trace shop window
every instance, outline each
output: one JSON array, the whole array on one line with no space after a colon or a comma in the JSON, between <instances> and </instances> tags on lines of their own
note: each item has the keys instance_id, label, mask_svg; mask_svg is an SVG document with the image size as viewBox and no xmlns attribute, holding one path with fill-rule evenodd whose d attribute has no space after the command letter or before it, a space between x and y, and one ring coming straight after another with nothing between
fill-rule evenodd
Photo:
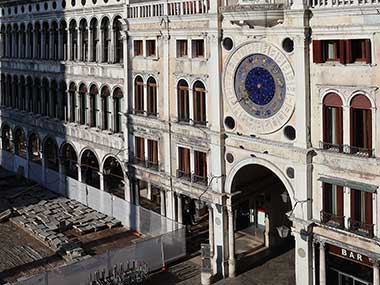
<instances>
[{"instance_id":1,"label":"shop window","mask_svg":"<svg viewBox=\"0 0 380 285\"><path fill-rule=\"evenodd\" d=\"M146 41L147 57L155 57L156 55L156 41L154 40L148 40Z\"/></svg>"},{"instance_id":2,"label":"shop window","mask_svg":"<svg viewBox=\"0 0 380 285\"><path fill-rule=\"evenodd\" d=\"M195 151L194 154L195 170L194 168L193 182L205 185L207 185L207 154L203 152Z\"/></svg>"},{"instance_id":3,"label":"shop window","mask_svg":"<svg viewBox=\"0 0 380 285\"><path fill-rule=\"evenodd\" d=\"M373 235L373 224L372 197L372 193L353 189L351 189L351 216L349 220L349 229L354 232L358 234L370 237L374 236Z\"/></svg>"},{"instance_id":4,"label":"shop window","mask_svg":"<svg viewBox=\"0 0 380 285\"><path fill-rule=\"evenodd\" d=\"M151 168L158 169L158 142L153 140L148 140L148 167Z\"/></svg>"},{"instance_id":5,"label":"shop window","mask_svg":"<svg viewBox=\"0 0 380 285\"><path fill-rule=\"evenodd\" d=\"M201 40L192 40L192 57L195 58L204 58L205 56L204 40L203 39Z\"/></svg>"},{"instance_id":6,"label":"shop window","mask_svg":"<svg viewBox=\"0 0 380 285\"><path fill-rule=\"evenodd\" d=\"M343 187L327 183L323 183L322 187L323 189L323 208L321 212L321 222L325 224L339 228L344 228L343 203Z\"/></svg>"},{"instance_id":7,"label":"shop window","mask_svg":"<svg viewBox=\"0 0 380 285\"><path fill-rule=\"evenodd\" d=\"M135 137L135 159L136 163L145 163L145 145L144 138L140 137Z\"/></svg>"},{"instance_id":8,"label":"shop window","mask_svg":"<svg viewBox=\"0 0 380 285\"><path fill-rule=\"evenodd\" d=\"M342 146L343 142L343 113L342 102L340 98L337 94L331 93L326 96L323 102L323 149L328 149L333 151L342 152L343 150Z\"/></svg>"},{"instance_id":9,"label":"shop window","mask_svg":"<svg viewBox=\"0 0 380 285\"><path fill-rule=\"evenodd\" d=\"M177 57L180 58L187 57L188 55L188 40L177 40Z\"/></svg>"},{"instance_id":10,"label":"shop window","mask_svg":"<svg viewBox=\"0 0 380 285\"><path fill-rule=\"evenodd\" d=\"M190 168L190 149L179 147L178 150L178 165L177 176L178 178L182 178L188 180L190 180L191 171Z\"/></svg>"},{"instance_id":11,"label":"shop window","mask_svg":"<svg viewBox=\"0 0 380 285\"><path fill-rule=\"evenodd\" d=\"M135 40L134 43L134 56L143 56L143 41L141 40Z\"/></svg>"}]
</instances>

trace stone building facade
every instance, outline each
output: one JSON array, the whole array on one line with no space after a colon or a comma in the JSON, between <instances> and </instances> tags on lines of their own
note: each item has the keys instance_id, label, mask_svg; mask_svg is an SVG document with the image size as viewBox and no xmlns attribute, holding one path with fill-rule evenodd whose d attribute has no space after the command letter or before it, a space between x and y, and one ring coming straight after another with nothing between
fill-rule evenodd
<instances>
[{"instance_id":1,"label":"stone building facade","mask_svg":"<svg viewBox=\"0 0 380 285\"><path fill-rule=\"evenodd\" d=\"M379 284L379 201L377 193L380 182L377 156L379 115L377 111L379 78L379 3L367 1L303 1L197 0L134 1L122 0L1 1L0 41L2 165L46 185L56 185L48 173L57 172L60 180L67 176L118 196L181 223L190 224L188 212L194 203L198 219L206 223L207 241L210 246L212 274L222 277L233 277L260 254L267 258L283 247L295 246L296 284L344 284L344 280L365 284Z\"/></svg>"}]
</instances>

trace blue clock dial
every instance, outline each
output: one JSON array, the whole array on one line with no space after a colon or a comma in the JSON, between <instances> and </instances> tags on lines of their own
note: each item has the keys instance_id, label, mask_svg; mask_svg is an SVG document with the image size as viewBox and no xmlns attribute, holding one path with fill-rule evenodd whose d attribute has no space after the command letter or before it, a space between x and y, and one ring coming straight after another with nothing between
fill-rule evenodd
<instances>
[{"instance_id":1,"label":"blue clock dial","mask_svg":"<svg viewBox=\"0 0 380 285\"><path fill-rule=\"evenodd\" d=\"M237 69L235 76L235 90L238 100L244 109L254 117L265 119L271 117L277 113L283 105L286 91L285 80L281 70L274 60L267 56L262 54L254 54L247 57L242 61Z\"/></svg>"}]
</instances>

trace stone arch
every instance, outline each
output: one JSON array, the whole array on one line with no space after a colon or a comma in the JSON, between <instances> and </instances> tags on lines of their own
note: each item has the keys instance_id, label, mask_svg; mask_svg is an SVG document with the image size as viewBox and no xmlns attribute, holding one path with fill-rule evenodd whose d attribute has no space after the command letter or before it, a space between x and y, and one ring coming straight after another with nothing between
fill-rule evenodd
<instances>
[{"instance_id":1,"label":"stone arch","mask_svg":"<svg viewBox=\"0 0 380 285\"><path fill-rule=\"evenodd\" d=\"M107 155L104 159L102 163L102 171L104 182L104 190L110 193L123 199L125 199L124 184L125 177L124 170L122 164L118 158L112 155Z\"/></svg>"},{"instance_id":2,"label":"stone arch","mask_svg":"<svg viewBox=\"0 0 380 285\"><path fill-rule=\"evenodd\" d=\"M100 187L100 178L99 174L100 168L99 160L95 152L93 151L89 148L85 148L80 156L80 162L82 178L82 182L91 186L99 189Z\"/></svg>"},{"instance_id":3,"label":"stone arch","mask_svg":"<svg viewBox=\"0 0 380 285\"><path fill-rule=\"evenodd\" d=\"M14 144L15 154L21 157L26 158L27 158L27 145L26 136L25 132L23 128L16 126L14 130Z\"/></svg>"},{"instance_id":4,"label":"stone arch","mask_svg":"<svg viewBox=\"0 0 380 285\"><path fill-rule=\"evenodd\" d=\"M63 166L63 171L65 175L77 180L78 178L78 167L77 169L78 161L78 157L77 152L73 144L69 142L65 141L61 146L60 150L60 154L61 162Z\"/></svg>"}]
</instances>

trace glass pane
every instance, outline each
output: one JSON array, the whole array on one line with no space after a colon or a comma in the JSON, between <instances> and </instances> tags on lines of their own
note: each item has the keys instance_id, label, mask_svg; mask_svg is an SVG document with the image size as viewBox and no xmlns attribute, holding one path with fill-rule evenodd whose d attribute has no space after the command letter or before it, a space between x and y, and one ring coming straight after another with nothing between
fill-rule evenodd
<instances>
[{"instance_id":1,"label":"glass pane","mask_svg":"<svg viewBox=\"0 0 380 285\"><path fill-rule=\"evenodd\" d=\"M341 280L340 285L353 285L354 283L353 279L350 277L343 275L339 275L341 276Z\"/></svg>"},{"instance_id":2,"label":"glass pane","mask_svg":"<svg viewBox=\"0 0 380 285\"><path fill-rule=\"evenodd\" d=\"M335 59L335 43L328 43L328 47L327 45L328 49L327 50L328 54L328 58L331 59Z\"/></svg>"}]
</instances>

